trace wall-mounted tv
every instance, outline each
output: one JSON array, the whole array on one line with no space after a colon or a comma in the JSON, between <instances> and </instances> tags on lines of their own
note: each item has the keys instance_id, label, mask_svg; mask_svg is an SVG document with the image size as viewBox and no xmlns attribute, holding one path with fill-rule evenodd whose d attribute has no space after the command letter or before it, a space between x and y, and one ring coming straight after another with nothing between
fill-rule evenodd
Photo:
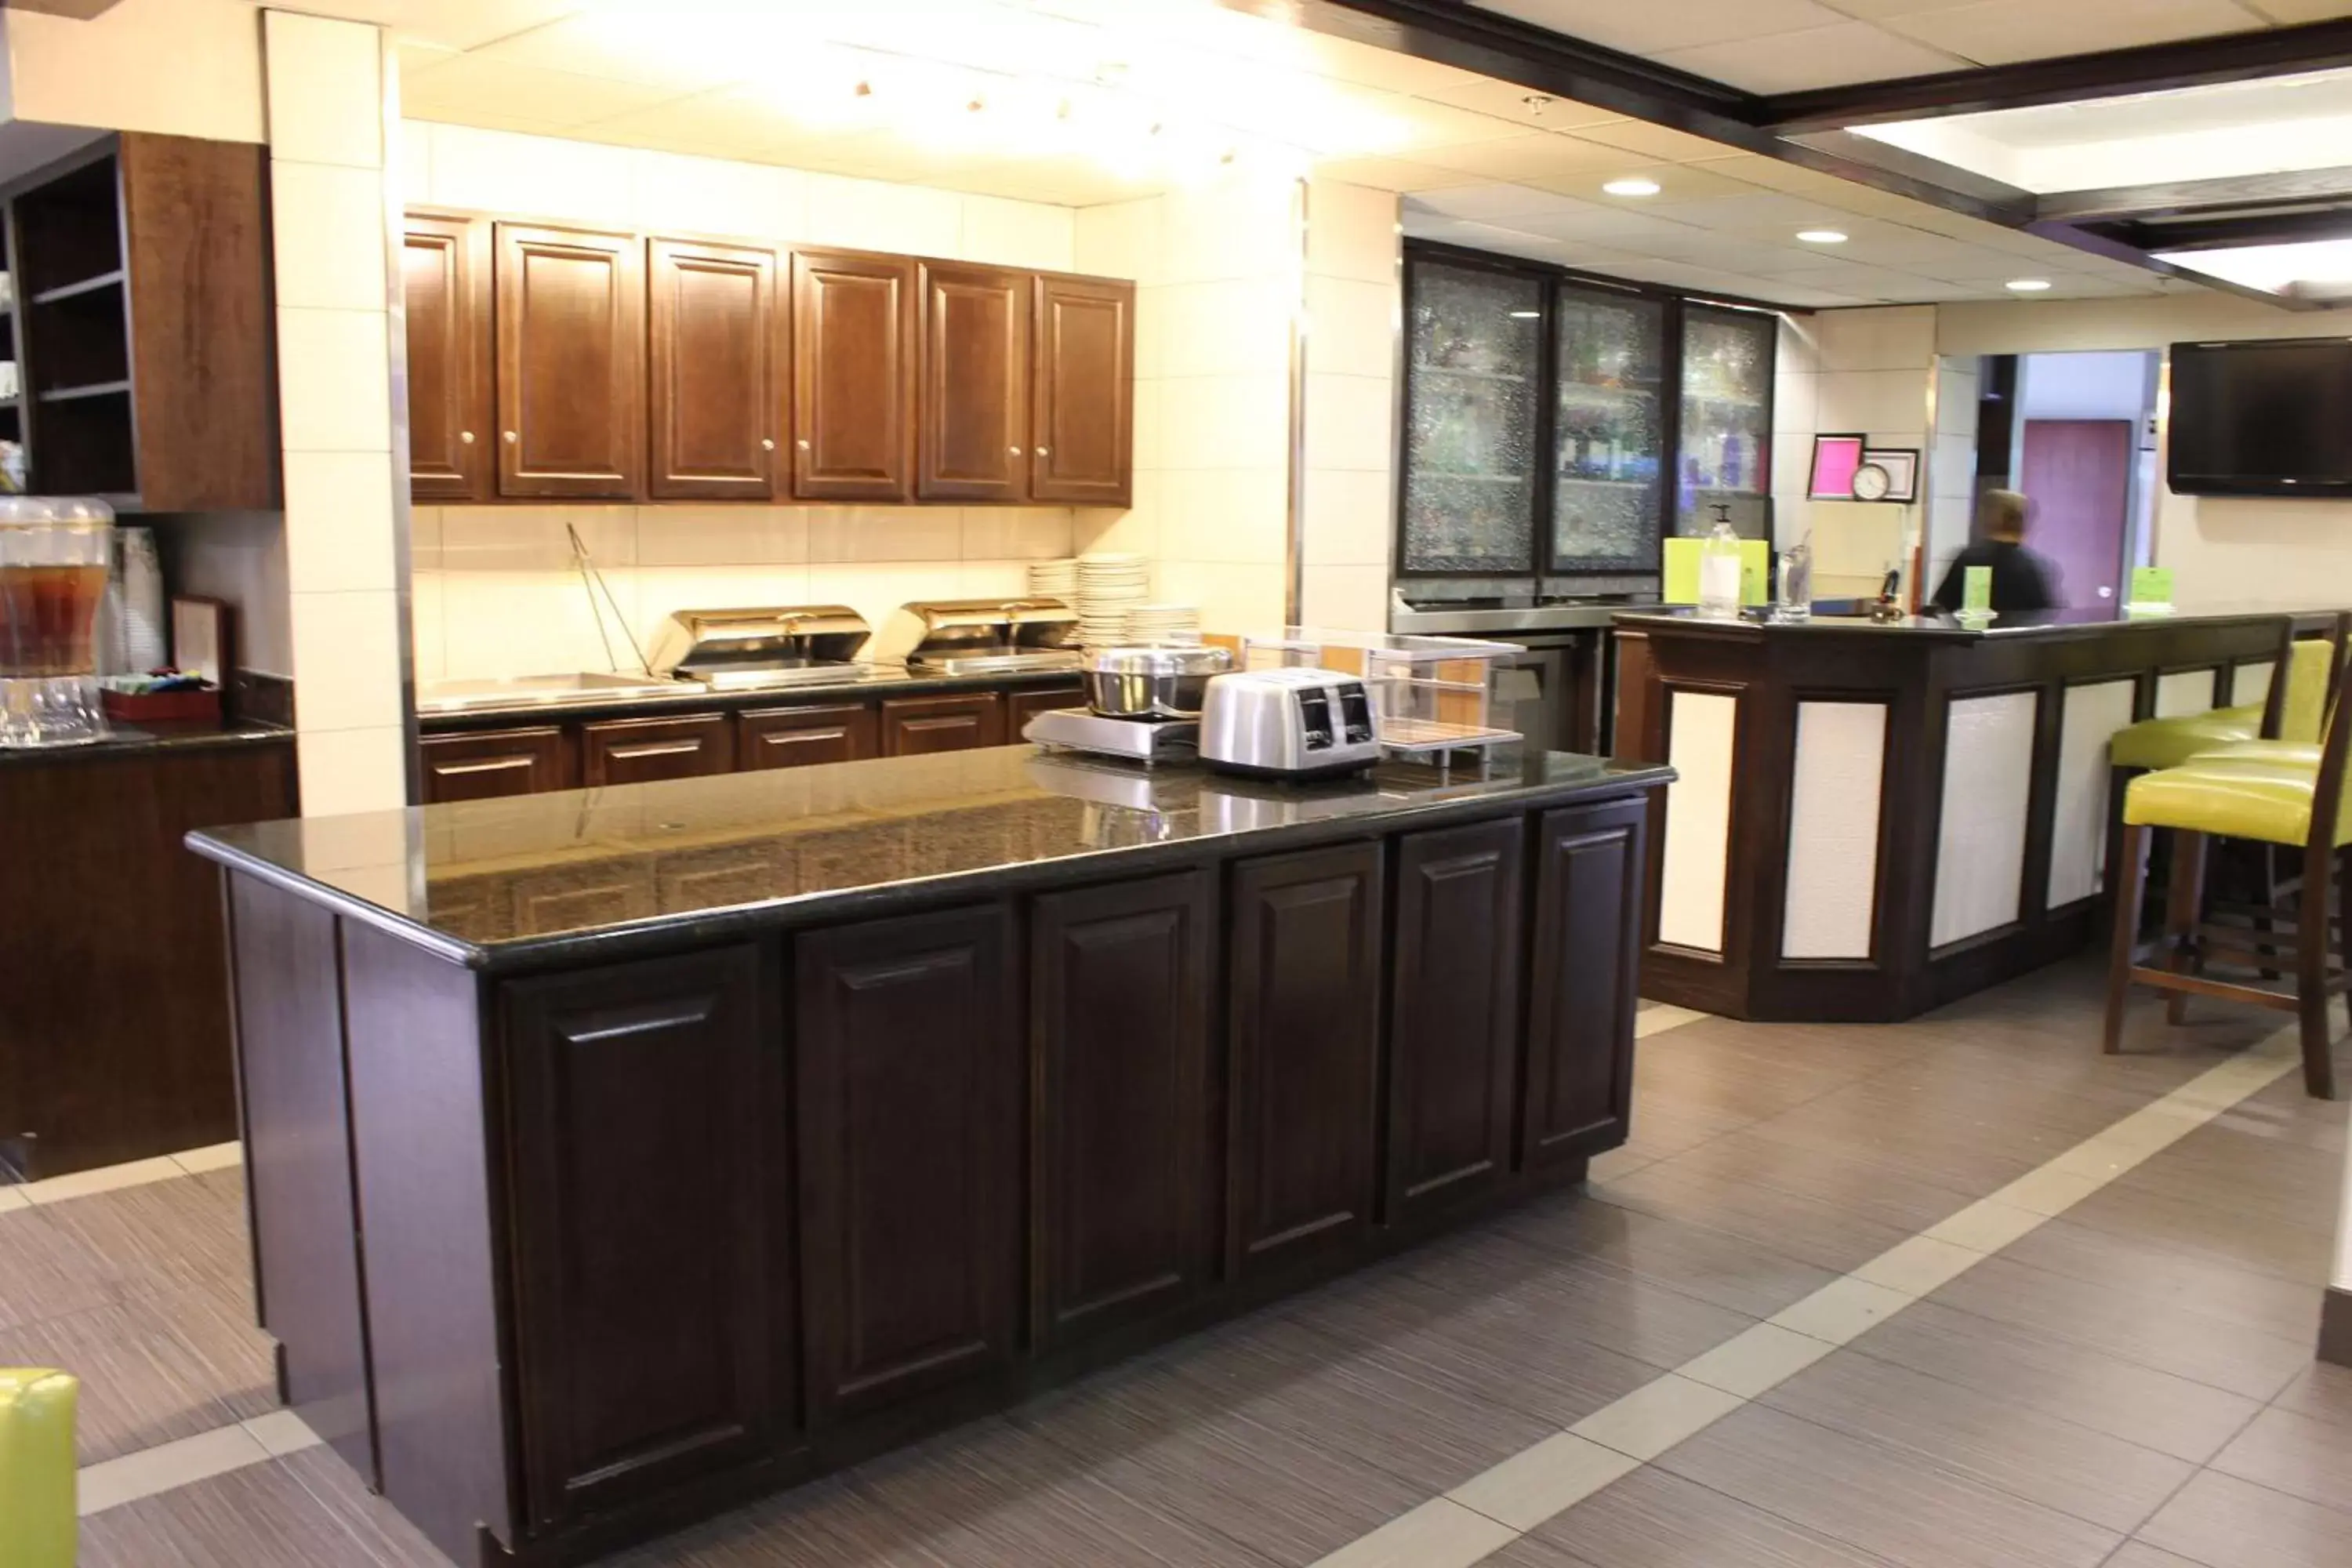
<instances>
[{"instance_id":1,"label":"wall-mounted tv","mask_svg":"<svg viewBox=\"0 0 2352 1568\"><path fill-rule=\"evenodd\" d=\"M2168 481L2176 493L2277 497L2352 495L2352 340L2334 337L2217 342L2176 342L2171 347Z\"/></svg>"}]
</instances>

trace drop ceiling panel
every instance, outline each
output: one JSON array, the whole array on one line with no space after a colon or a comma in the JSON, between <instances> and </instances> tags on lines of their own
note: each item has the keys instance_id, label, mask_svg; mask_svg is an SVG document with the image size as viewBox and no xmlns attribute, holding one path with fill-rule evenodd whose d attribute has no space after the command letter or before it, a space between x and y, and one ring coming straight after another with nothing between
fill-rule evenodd
<instances>
[{"instance_id":1,"label":"drop ceiling panel","mask_svg":"<svg viewBox=\"0 0 2352 1568\"><path fill-rule=\"evenodd\" d=\"M1482 0L1483 7L1609 47L1645 55L1682 46L1727 42L1832 24L1843 18L1816 0L1675 0L1675 4L1631 3L1627 0Z\"/></svg>"},{"instance_id":2,"label":"drop ceiling panel","mask_svg":"<svg viewBox=\"0 0 2352 1568\"><path fill-rule=\"evenodd\" d=\"M1667 50L1654 57L1661 63L1760 94L1778 94L1845 84L1859 79L1895 79L1966 68L1969 61L1865 23L1850 21L1752 39Z\"/></svg>"},{"instance_id":3,"label":"drop ceiling panel","mask_svg":"<svg viewBox=\"0 0 2352 1568\"><path fill-rule=\"evenodd\" d=\"M1890 30L1946 52L1984 64L2005 64L2259 29L2266 24L2261 16L2230 0L1983 0L1977 4L1889 18L1885 25Z\"/></svg>"}]
</instances>

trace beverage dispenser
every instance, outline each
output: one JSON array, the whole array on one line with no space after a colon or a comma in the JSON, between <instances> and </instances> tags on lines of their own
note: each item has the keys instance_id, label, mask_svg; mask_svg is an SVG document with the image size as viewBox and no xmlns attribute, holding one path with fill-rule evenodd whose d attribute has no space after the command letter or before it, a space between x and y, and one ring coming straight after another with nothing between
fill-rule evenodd
<instances>
[{"instance_id":1,"label":"beverage dispenser","mask_svg":"<svg viewBox=\"0 0 2352 1568\"><path fill-rule=\"evenodd\" d=\"M104 502L82 498L0 496L0 748L78 744L104 738L109 731L102 710L94 637L97 614L109 580L113 513Z\"/></svg>"}]
</instances>

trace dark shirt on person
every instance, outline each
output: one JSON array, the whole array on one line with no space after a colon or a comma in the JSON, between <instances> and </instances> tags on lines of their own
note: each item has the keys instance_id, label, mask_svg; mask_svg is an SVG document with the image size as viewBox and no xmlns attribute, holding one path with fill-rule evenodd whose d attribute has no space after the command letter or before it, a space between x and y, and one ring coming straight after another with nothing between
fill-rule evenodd
<instances>
[{"instance_id":1,"label":"dark shirt on person","mask_svg":"<svg viewBox=\"0 0 2352 1568\"><path fill-rule=\"evenodd\" d=\"M1948 611L1958 610L1963 603L1966 569L1979 566L1990 568L1990 609L2000 615L2060 608L2053 571L2045 559L2019 542L2004 541L1987 541L1969 545L1955 557L1933 598L1934 605Z\"/></svg>"}]
</instances>

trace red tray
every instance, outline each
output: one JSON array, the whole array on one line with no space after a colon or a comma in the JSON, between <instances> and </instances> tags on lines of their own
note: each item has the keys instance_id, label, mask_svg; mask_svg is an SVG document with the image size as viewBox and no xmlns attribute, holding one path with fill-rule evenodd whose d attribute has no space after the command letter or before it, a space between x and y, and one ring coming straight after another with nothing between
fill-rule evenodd
<instances>
[{"instance_id":1,"label":"red tray","mask_svg":"<svg viewBox=\"0 0 2352 1568\"><path fill-rule=\"evenodd\" d=\"M218 721L221 715L221 693L215 687L146 693L128 693L109 689L102 691L103 710L108 718L131 723L175 721Z\"/></svg>"}]
</instances>

